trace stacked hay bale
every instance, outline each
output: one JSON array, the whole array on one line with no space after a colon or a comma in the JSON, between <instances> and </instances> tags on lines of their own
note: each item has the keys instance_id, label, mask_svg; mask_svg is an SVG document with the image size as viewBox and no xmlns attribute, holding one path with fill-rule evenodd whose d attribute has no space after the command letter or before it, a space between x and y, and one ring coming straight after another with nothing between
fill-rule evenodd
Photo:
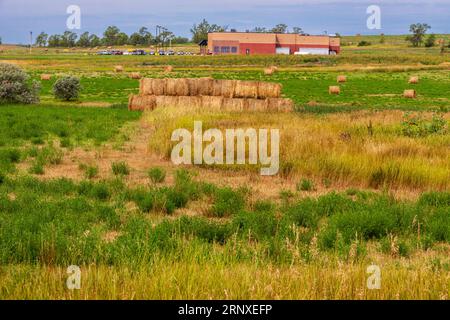
<instances>
[{"instance_id":1,"label":"stacked hay bale","mask_svg":"<svg viewBox=\"0 0 450 320\"><path fill-rule=\"evenodd\" d=\"M329 94L333 94L338 95L340 94L340 87L338 86L330 86L329 89Z\"/></svg>"},{"instance_id":2,"label":"stacked hay bale","mask_svg":"<svg viewBox=\"0 0 450 320\"><path fill-rule=\"evenodd\" d=\"M156 107L166 107L170 106L193 109L198 108L219 111L242 111L267 112L271 111L282 112L288 112L293 110L293 100L281 98L281 85L276 83L271 83L255 81L221 80L215 80L211 78L204 78L190 79L182 78L178 79L172 78L157 79L147 78L140 79L140 91L139 95L130 97L129 104L129 110L152 110Z\"/></svg>"},{"instance_id":3,"label":"stacked hay bale","mask_svg":"<svg viewBox=\"0 0 450 320\"><path fill-rule=\"evenodd\" d=\"M411 76L409 80L409 84L418 84L419 82L419 77L417 76Z\"/></svg>"},{"instance_id":4,"label":"stacked hay bale","mask_svg":"<svg viewBox=\"0 0 450 320\"><path fill-rule=\"evenodd\" d=\"M403 95L404 95L405 98L409 98L413 99L417 97L417 95L416 90L405 90Z\"/></svg>"}]
</instances>

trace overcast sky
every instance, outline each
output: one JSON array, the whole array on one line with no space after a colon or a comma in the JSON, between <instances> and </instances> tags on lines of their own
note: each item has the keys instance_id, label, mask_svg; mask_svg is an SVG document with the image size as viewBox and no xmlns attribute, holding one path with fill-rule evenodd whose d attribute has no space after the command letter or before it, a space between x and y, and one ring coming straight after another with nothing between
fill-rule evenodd
<instances>
[{"instance_id":1,"label":"overcast sky","mask_svg":"<svg viewBox=\"0 0 450 320\"><path fill-rule=\"evenodd\" d=\"M423 22L432 26L432 33L450 33L450 0L273 0L124 0L0 0L0 35L4 43L28 43L29 31L36 33L44 31L50 34L63 33L66 29L66 21L68 17L66 10L69 5L78 5L81 9L81 30L74 30L78 33L86 31L101 34L108 25L115 25L129 34L135 31L142 26L147 26L152 32L157 24L165 26L177 35L189 37L191 25L205 18L211 23L227 25L240 31L251 29L256 26L271 27L278 23L285 23L291 27L297 26L311 34L334 33L338 32L345 35L364 34L407 34L410 23ZM366 25L367 15L366 8L373 4L381 7L381 30L369 30Z\"/></svg>"}]
</instances>

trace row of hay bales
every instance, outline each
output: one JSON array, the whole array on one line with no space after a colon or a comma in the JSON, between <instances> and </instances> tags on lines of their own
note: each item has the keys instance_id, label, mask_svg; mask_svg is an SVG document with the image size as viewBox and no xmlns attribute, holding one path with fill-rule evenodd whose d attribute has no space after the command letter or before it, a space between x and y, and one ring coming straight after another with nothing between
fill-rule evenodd
<instances>
[{"instance_id":1,"label":"row of hay bales","mask_svg":"<svg viewBox=\"0 0 450 320\"><path fill-rule=\"evenodd\" d=\"M416 90L412 89L406 89L408 90L404 90L403 96L406 98L416 98L417 94ZM338 95L342 92L339 86L329 86L329 94L332 95ZM412 76L411 78L410 76L408 83L411 84L418 84L419 82L419 77L417 76ZM340 75L336 78L338 83L343 83L347 82L347 77L344 75Z\"/></svg>"},{"instance_id":2,"label":"row of hay bales","mask_svg":"<svg viewBox=\"0 0 450 320\"><path fill-rule=\"evenodd\" d=\"M134 111L152 110L158 107L165 107L186 108L190 110L228 111L235 112L241 112L245 111L252 112L291 112L294 106L292 100L280 98L253 99L245 98L229 98L218 96L179 96L131 95L129 99L129 110Z\"/></svg>"},{"instance_id":3,"label":"row of hay bales","mask_svg":"<svg viewBox=\"0 0 450 320\"><path fill-rule=\"evenodd\" d=\"M169 78L159 79L145 78L140 80L140 90L139 95L134 95L129 98L129 110L152 110L157 107L166 107L171 106L181 108L214 110L215 111L248 111L289 112L294 109L293 101L289 99L281 98L281 84L256 81L222 80L216 80L212 78L185 78L175 79Z\"/></svg>"},{"instance_id":4,"label":"row of hay bales","mask_svg":"<svg viewBox=\"0 0 450 320\"><path fill-rule=\"evenodd\" d=\"M182 78L178 79L172 78L157 79L145 78L140 80L140 94L148 95L167 96L221 96L227 98L245 98L256 99L281 98L281 84L257 81L223 80L216 80L212 78L194 78L196 79Z\"/></svg>"}]
</instances>

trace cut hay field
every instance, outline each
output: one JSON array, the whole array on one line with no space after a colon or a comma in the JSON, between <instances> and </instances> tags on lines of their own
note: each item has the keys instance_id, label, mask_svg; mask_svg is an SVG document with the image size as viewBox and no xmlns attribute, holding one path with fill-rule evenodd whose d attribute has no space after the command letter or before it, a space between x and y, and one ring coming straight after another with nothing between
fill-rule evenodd
<instances>
[{"instance_id":1,"label":"cut hay field","mask_svg":"<svg viewBox=\"0 0 450 320\"><path fill-rule=\"evenodd\" d=\"M253 56L247 57L153 57L123 56L106 57L91 55L92 51L37 49L31 54L18 47L3 47L0 62L19 65L35 80L41 82L40 103L36 105L0 104L0 299L450 299L450 57L448 53L441 55L439 49L409 48L400 37L386 37L386 42L362 48L355 45L360 37L345 37L344 53L336 57ZM128 96L139 92L139 81L128 76L132 71L151 78L199 78L270 81L283 84L282 95L295 101L295 111L290 113L239 113L168 107L142 112L130 112L127 108ZM194 121L202 121L204 128L280 128L280 173L274 177L260 175L258 165L176 166L170 160L172 130L181 128L192 130ZM82 88L79 100L64 102L54 99L51 86L65 73L80 77ZM69 290L66 286L69 265L81 266L81 290ZM381 288L369 289L367 268L375 263L381 269ZM274 64L279 67L273 75L265 75L263 69ZM415 99L404 98L406 88L418 91ZM340 85L341 95L329 95L328 88ZM420 77L417 84L407 83L411 76ZM348 81L337 84L338 75L345 75ZM41 74L51 74L51 80L40 81ZM113 71L117 65L123 66L124 72ZM168 64L174 67L172 72L163 71Z\"/></svg>"}]
</instances>

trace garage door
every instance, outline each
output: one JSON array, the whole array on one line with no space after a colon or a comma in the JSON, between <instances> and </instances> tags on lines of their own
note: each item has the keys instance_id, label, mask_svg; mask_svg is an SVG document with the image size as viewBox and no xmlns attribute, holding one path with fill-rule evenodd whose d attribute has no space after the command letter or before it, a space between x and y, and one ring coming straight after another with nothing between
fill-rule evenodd
<instances>
[{"instance_id":1,"label":"garage door","mask_svg":"<svg viewBox=\"0 0 450 320\"><path fill-rule=\"evenodd\" d=\"M297 51L295 54L308 55L328 55L329 53L329 49L327 48L300 48L298 53Z\"/></svg>"},{"instance_id":2,"label":"garage door","mask_svg":"<svg viewBox=\"0 0 450 320\"><path fill-rule=\"evenodd\" d=\"M284 54L289 55L290 53L290 48L288 47L280 47L276 48L276 54Z\"/></svg>"}]
</instances>

